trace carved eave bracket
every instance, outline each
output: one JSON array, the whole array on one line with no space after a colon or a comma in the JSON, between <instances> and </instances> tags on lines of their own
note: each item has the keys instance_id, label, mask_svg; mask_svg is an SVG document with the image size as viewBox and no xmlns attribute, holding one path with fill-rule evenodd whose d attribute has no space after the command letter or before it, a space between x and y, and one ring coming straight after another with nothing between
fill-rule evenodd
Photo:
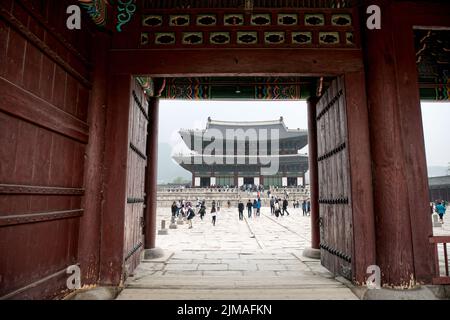
<instances>
[{"instance_id":1,"label":"carved eave bracket","mask_svg":"<svg viewBox=\"0 0 450 320\"><path fill-rule=\"evenodd\" d=\"M134 16L137 10L136 0L78 0L81 6L99 28L107 30L114 30L117 32L122 32L125 25L129 23Z\"/></svg>"}]
</instances>

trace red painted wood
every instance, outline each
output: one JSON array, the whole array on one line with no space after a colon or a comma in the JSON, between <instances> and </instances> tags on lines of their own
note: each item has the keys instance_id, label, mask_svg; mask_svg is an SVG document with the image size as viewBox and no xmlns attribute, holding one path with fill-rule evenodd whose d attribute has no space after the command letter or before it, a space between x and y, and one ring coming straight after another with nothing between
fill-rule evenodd
<instances>
[{"instance_id":1,"label":"red painted wood","mask_svg":"<svg viewBox=\"0 0 450 320\"><path fill-rule=\"evenodd\" d=\"M125 209L125 222L124 226L125 230L124 251L124 273L125 277L129 276L134 270L140 262L140 254L144 246L144 237L143 226L145 196L149 194L145 187L147 161L146 152L147 143L148 121L146 117L149 109L147 98L143 90L135 79L132 85L132 93L130 99L130 114L128 130L129 130L129 141L127 165L127 181L126 183L127 191L126 195L127 201ZM134 200L139 198L139 201Z\"/></svg>"},{"instance_id":2,"label":"red painted wood","mask_svg":"<svg viewBox=\"0 0 450 320\"><path fill-rule=\"evenodd\" d=\"M408 204L405 161L403 151L400 147L402 143L400 124L403 116L397 100L397 91L394 44L392 40L391 31L393 27L388 6L382 6L383 14L382 18L383 28L376 32L367 32L366 52L368 61L367 68L367 88L368 96L374 190L374 210L376 217L377 264L382 270L382 284L396 286L406 286L410 284L410 279L415 277L412 249L412 243L404 240L412 238ZM402 260L402 264L397 263Z\"/></svg>"},{"instance_id":3,"label":"red painted wood","mask_svg":"<svg viewBox=\"0 0 450 320\"><path fill-rule=\"evenodd\" d=\"M159 98L151 98L149 105L149 115L150 121L148 125L148 150L147 156L149 160L147 168L146 192L147 196L145 218L146 225L145 228L145 248L150 249L155 248L157 226L156 225L157 203L157 169L158 165L157 161L158 157L158 141L159 119ZM194 175L193 176L193 185L195 184Z\"/></svg>"},{"instance_id":4,"label":"red painted wood","mask_svg":"<svg viewBox=\"0 0 450 320\"><path fill-rule=\"evenodd\" d=\"M350 179L346 184L350 188L350 192L352 208L352 218L349 222L353 223L353 275L354 280L359 284L364 285L367 276L366 271L368 266L376 264L375 221L373 207L372 177L371 158L368 111L366 100L364 72L346 73L344 77L345 86L346 118L348 137L348 148Z\"/></svg>"},{"instance_id":5,"label":"red painted wood","mask_svg":"<svg viewBox=\"0 0 450 320\"><path fill-rule=\"evenodd\" d=\"M403 114L400 126L402 137L401 147L404 153L405 165L407 171L406 178L408 203L412 234L412 246L414 261L415 276L419 282L429 283L433 268L431 257L433 253L432 247L427 240L432 234L431 215L423 214L429 207L428 185L424 138L421 113L415 50L413 39L413 28L419 26L428 26L433 27L440 26L450 28L450 5L437 5L421 4L411 4L411 9L404 11L405 5L395 4L392 12L399 17L394 22L399 25L393 30L396 60L396 69L398 82L397 100Z\"/></svg>"},{"instance_id":6,"label":"red painted wood","mask_svg":"<svg viewBox=\"0 0 450 320\"><path fill-rule=\"evenodd\" d=\"M38 75L41 73L42 63L42 55L37 48L31 45L27 45L25 60L24 71L24 82L23 84L25 89L37 95L39 94L39 79L36 79L36 75Z\"/></svg>"},{"instance_id":7,"label":"red painted wood","mask_svg":"<svg viewBox=\"0 0 450 320\"><path fill-rule=\"evenodd\" d=\"M5 77L9 80L22 86L23 74L23 65L26 41L19 33L12 29L10 29L6 60L6 70Z\"/></svg>"},{"instance_id":8,"label":"red painted wood","mask_svg":"<svg viewBox=\"0 0 450 320\"><path fill-rule=\"evenodd\" d=\"M383 284L397 286L409 286L415 282L424 283L431 283L433 271L433 251L427 240L431 233L431 216L424 213L429 211L426 164L415 58L412 33L413 26L429 26L449 25L450 10L445 6L426 4L392 4L380 2L383 13L382 19L383 29L376 32L366 32L367 80L374 189L374 209L376 217L377 264L381 267Z\"/></svg>"},{"instance_id":9,"label":"red painted wood","mask_svg":"<svg viewBox=\"0 0 450 320\"><path fill-rule=\"evenodd\" d=\"M127 190L126 186L127 176L127 164L129 144L128 132L129 128L129 114L131 91L131 76L127 75L121 76L110 76L108 86L106 129L106 139L104 165L104 200L102 220L100 263L100 276L99 280L101 284L114 285L118 285L122 279L123 271L124 247L124 241L125 237L124 233L126 194Z\"/></svg>"},{"instance_id":10,"label":"red painted wood","mask_svg":"<svg viewBox=\"0 0 450 320\"><path fill-rule=\"evenodd\" d=\"M317 98L310 98L308 101L308 147L309 165L311 208L311 247L315 249L319 249L320 240L319 217L319 201L318 203L319 195L318 168L317 159L318 155L317 150L317 134L316 111Z\"/></svg>"},{"instance_id":11,"label":"red painted wood","mask_svg":"<svg viewBox=\"0 0 450 320\"><path fill-rule=\"evenodd\" d=\"M88 128L87 124L64 112L48 102L35 96L5 79L0 78L0 110L29 121L36 123L49 129L65 135L78 141L86 143L88 139Z\"/></svg>"},{"instance_id":12,"label":"red painted wood","mask_svg":"<svg viewBox=\"0 0 450 320\"><path fill-rule=\"evenodd\" d=\"M89 134L90 136L89 142L86 148L86 163L84 179L87 183L85 185L86 192L83 201L84 215L80 221L79 254L79 260L82 273L82 280L83 284L93 284L97 283L99 276L101 229L101 224L103 180L101 173L103 169L104 160L105 136L107 104L107 50L109 47L110 37L102 33L97 33L94 39L95 56L94 57L93 87L91 99L89 105L89 113L88 122L90 130ZM77 112L81 115L80 111L86 104L79 98L83 95L83 91L78 90ZM79 85L79 89L84 90Z\"/></svg>"},{"instance_id":13,"label":"red painted wood","mask_svg":"<svg viewBox=\"0 0 450 320\"><path fill-rule=\"evenodd\" d=\"M312 75L316 76L329 75L337 75L353 71L361 70L363 66L362 58L360 50L350 49L341 50L325 49L301 49L297 50L281 49L243 49L239 50L231 49L216 50L213 55L210 50L159 50L155 51L137 50L119 50L111 52L111 67L114 73L121 74L147 74L155 76L192 76L207 75L216 76L259 75L263 76L300 74L304 76ZM143 65L141 61L147 61Z\"/></svg>"},{"instance_id":14,"label":"red painted wood","mask_svg":"<svg viewBox=\"0 0 450 320\"><path fill-rule=\"evenodd\" d=\"M0 194L0 215L3 223L0 229L0 242L2 246L0 297L21 298L42 298L51 297L65 289L65 276L51 276L77 262L79 221L82 211L81 200L83 193L63 193L60 188L83 188L85 144L88 140L88 127L83 118L76 118L87 111L87 99L77 100L79 86L83 86L80 79L68 82L69 67L78 69L79 74L86 74L87 64L80 66L69 61L66 45L63 50L53 42L48 42L49 47L42 46L43 40L51 38L51 29L42 29L43 24L48 26L53 22L39 21L29 15L29 10L20 2L7 0L0 3L0 95L0 184L12 184L26 186L36 191ZM64 16L65 12L56 12L56 6L48 6L48 16ZM53 195L38 191L53 189ZM11 8L14 3L14 10L5 10L5 6ZM58 52L58 57L52 56L50 52ZM55 63L56 59L59 65L56 73ZM73 107L78 105L80 112ZM48 212L60 212L55 215Z\"/></svg>"}]
</instances>

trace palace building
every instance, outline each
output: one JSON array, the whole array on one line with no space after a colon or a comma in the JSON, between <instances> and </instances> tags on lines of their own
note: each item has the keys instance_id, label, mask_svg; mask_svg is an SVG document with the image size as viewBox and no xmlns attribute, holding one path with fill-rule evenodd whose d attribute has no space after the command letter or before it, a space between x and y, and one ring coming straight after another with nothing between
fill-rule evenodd
<instances>
[{"instance_id":1,"label":"palace building","mask_svg":"<svg viewBox=\"0 0 450 320\"><path fill-rule=\"evenodd\" d=\"M191 151L190 155L177 155L173 158L184 168L192 173L192 187L225 186L262 185L267 186L305 186L305 173L308 169L308 157L298 152L308 144L308 135L307 130L295 129L287 129L282 116L279 120L267 121L233 122L213 120L209 117L205 130L191 130L183 129L179 132L183 140Z\"/></svg>"}]
</instances>

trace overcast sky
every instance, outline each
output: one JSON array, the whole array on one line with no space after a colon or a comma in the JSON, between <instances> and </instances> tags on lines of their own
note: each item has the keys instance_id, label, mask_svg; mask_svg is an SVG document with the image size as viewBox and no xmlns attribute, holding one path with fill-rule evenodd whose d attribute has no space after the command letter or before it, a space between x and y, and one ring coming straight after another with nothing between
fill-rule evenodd
<instances>
[{"instance_id":1,"label":"overcast sky","mask_svg":"<svg viewBox=\"0 0 450 320\"><path fill-rule=\"evenodd\" d=\"M213 120L234 121L245 121L276 120L282 116L287 127L293 129L307 129L307 110L305 101L269 101L194 101L162 100L160 107L160 121L159 142L168 143L174 148L174 152L185 151L187 150L178 133L179 128L192 129L204 129L209 115ZM447 166L450 162L450 103L422 103L422 115L424 123L425 140L428 166Z\"/></svg>"}]
</instances>

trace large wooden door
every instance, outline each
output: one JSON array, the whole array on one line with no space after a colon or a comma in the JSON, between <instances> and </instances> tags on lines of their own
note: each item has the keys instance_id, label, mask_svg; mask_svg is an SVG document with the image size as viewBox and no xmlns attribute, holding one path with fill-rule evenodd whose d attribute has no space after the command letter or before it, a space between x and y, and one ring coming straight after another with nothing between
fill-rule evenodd
<instances>
[{"instance_id":1,"label":"large wooden door","mask_svg":"<svg viewBox=\"0 0 450 320\"><path fill-rule=\"evenodd\" d=\"M147 163L147 158L146 154L147 142L148 108L148 101L144 92L138 83L133 82L130 102L129 129L129 144L127 166L127 194L125 214L124 268L125 277L132 273L140 261L140 257L144 244L144 236L143 232L145 203L145 174Z\"/></svg>"},{"instance_id":2,"label":"large wooden door","mask_svg":"<svg viewBox=\"0 0 450 320\"><path fill-rule=\"evenodd\" d=\"M336 78L328 89L318 101L316 117L317 121L319 192L320 224L320 243L322 264L332 272L343 276L348 279L352 279L353 231L353 222L351 200L350 174L348 144L346 105L344 82L342 78Z\"/></svg>"}]
</instances>

